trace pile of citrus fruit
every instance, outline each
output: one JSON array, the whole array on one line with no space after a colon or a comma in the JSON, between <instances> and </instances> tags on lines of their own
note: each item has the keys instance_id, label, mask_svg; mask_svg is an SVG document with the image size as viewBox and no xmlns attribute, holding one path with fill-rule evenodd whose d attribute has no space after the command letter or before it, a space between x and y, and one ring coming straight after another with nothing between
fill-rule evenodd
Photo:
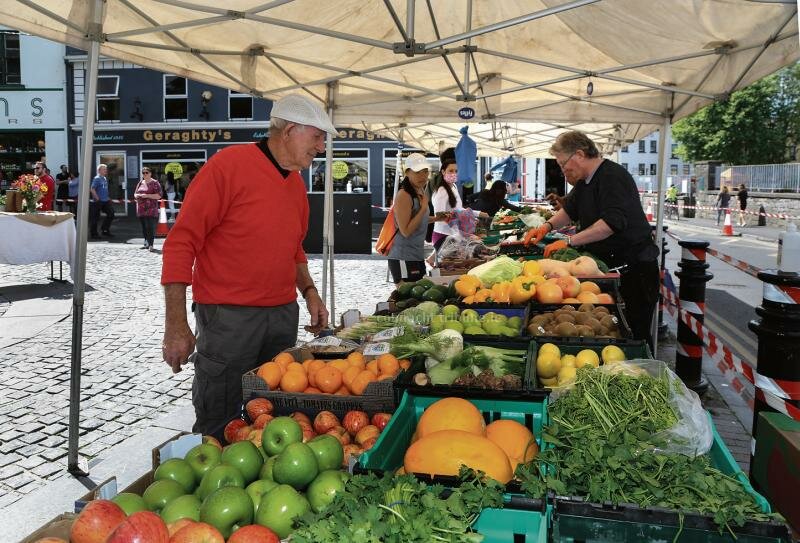
<instances>
[{"instance_id":1,"label":"pile of citrus fruit","mask_svg":"<svg viewBox=\"0 0 800 543\"><path fill-rule=\"evenodd\" d=\"M347 395L362 395L370 383L382 380L392 379L410 366L410 361L404 359L398 360L393 354L384 354L368 361L362 353L355 351L343 359L328 360L310 359L298 363L290 352L281 352L274 359L261 365L256 374L265 381L271 390L279 390L284 392Z\"/></svg>"}]
</instances>

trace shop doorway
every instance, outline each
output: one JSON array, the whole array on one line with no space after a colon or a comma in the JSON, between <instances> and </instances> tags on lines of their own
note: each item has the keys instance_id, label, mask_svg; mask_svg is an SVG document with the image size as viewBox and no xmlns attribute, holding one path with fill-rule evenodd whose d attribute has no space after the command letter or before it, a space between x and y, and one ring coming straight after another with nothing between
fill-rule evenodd
<instances>
[{"instance_id":1,"label":"shop doorway","mask_svg":"<svg viewBox=\"0 0 800 543\"><path fill-rule=\"evenodd\" d=\"M109 194L110 200L118 200L113 205L115 216L128 216L128 205L126 204L128 192L126 169L126 153L124 152L96 152L96 164L107 164L107 175Z\"/></svg>"},{"instance_id":2,"label":"shop doorway","mask_svg":"<svg viewBox=\"0 0 800 543\"><path fill-rule=\"evenodd\" d=\"M205 150L194 150L190 151L141 151L141 165L150 169L153 178L161 184L163 196L167 199L167 217L169 222L173 222L180 209L180 203L184 198L187 189L201 167L205 164L207 155Z\"/></svg>"}]
</instances>

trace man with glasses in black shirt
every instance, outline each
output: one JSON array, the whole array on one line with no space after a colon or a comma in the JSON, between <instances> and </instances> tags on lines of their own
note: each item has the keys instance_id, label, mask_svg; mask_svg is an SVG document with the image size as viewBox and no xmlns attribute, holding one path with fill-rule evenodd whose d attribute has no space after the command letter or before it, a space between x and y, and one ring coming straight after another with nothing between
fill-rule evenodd
<instances>
[{"instance_id":1,"label":"man with glasses in black shirt","mask_svg":"<svg viewBox=\"0 0 800 543\"><path fill-rule=\"evenodd\" d=\"M650 226L642 209L637 188L631 175L618 164L602 157L593 141L581 132L572 131L560 134L550 149L572 190L564 199L562 208L543 225L528 232L525 237L526 243L537 243L549 232L575 222L578 226L578 232L565 240L559 240L546 246L545 257L560 249L572 247L587 251L604 261L612 268L620 267L621 278L620 291L625 303L627 319L635 339L645 339L652 346L651 325L658 296L659 274L657 259L659 251L652 238Z\"/></svg>"}]
</instances>

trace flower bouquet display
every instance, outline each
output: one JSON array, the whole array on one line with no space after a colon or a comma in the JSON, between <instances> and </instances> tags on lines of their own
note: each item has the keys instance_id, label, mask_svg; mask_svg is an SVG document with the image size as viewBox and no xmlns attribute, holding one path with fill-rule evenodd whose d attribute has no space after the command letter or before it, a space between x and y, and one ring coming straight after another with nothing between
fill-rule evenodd
<instances>
[{"instance_id":1,"label":"flower bouquet display","mask_svg":"<svg viewBox=\"0 0 800 543\"><path fill-rule=\"evenodd\" d=\"M38 176L31 174L22 174L17 180L12 183L12 188L18 190L25 203L25 208L27 213L35 213L39 201L48 190L47 185L40 180Z\"/></svg>"}]
</instances>

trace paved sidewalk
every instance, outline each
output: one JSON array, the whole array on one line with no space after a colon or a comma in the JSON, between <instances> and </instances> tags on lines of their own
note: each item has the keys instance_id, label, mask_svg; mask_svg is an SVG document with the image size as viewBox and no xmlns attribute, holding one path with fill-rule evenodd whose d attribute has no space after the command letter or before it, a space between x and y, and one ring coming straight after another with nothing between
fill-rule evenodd
<instances>
[{"instance_id":1,"label":"paved sidewalk","mask_svg":"<svg viewBox=\"0 0 800 543\"><path fill-rule=\"evenodd\" d=\"M738 227L734 220L733 229L734 235L752 238L764 241L777 241L780 232L785 231L785 226L782 228L763 226L752 226L752 218L751 225L743 227ZM722 231L722 225L717 225L715 219L697 218L680 218L677 222L674 218L665 220L666 225L674 224L689 225L699 233L720 235Z\"/></svg>"}]
</instances>

